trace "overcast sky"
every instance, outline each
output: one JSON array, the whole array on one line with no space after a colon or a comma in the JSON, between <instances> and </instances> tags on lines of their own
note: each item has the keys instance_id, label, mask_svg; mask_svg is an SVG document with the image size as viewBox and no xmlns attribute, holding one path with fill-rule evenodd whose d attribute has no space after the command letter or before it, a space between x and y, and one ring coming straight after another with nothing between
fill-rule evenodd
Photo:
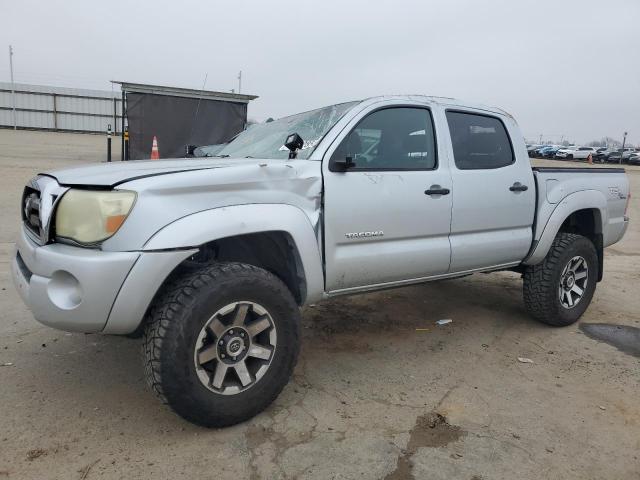
<instances>
[{"instance_id":1,"label":"overcast sky","mask_svg":"<svg viewBox=\"0 0 640 480\"><path fill-rule=\"evenodd\" d=\"M640 0L429 0L288 1L274 0L188 1L62 1L0 0L0 40L5 53L0 68L0 80L9 81L8 45L13 44L15 82L106 89L111 89L108 79L196 88L201 88L207 73L207 90L237 90L237 72L243 71L242 92L261 96L249 105L249 117L259 120L282 116L328 104L382 94L411 93L454 97L502 107L515 116L527 138L536 139L541 134L552 140L566 139L583 142L609 136L620 139L626 129L631 142L640 144Z\"/></svg>"}]
</instances>

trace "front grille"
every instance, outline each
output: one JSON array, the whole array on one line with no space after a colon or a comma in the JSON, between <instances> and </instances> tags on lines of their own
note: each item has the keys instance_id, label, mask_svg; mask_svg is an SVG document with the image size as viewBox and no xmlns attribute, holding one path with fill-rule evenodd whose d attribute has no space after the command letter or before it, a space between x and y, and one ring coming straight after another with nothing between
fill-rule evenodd
<instances>
[{"instance_id":1,"label":"front grille","mask_svg":"<svg viewBox=\"0 0 640 480\"><path fill-rule=\"evenodd\" d=\"M40 207L41 195L39 191L29 186L26 186L23 193L22 202L22 217L25 227L31 232L36 235L37 238L41 238L42 234L42 225L40 217Z\"/></svg>"},{"instance_id":2,"label":"front grille","mask_svg":"<svg viewBox=\"0 0 640 480\"><path fill-rule=\"evenodd\" d=\"M22 196L21 207L21 214L26 233L36 244L43 245L49 242L51 233L50 228L50 224L55 211L56 203L69 188L60 186L57 182L55 178L45 175L39 175L30 181L25 188Z\"/></svg>"}]
</instances>

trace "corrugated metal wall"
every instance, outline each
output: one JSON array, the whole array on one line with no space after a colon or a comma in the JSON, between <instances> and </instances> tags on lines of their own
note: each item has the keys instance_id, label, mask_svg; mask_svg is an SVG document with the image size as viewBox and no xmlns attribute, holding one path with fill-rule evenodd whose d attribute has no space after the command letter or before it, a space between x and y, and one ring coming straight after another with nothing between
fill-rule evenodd
<instances>
[{"instance_id":1,"label":"corrugated metal wall","mask_svg":"<svg viewBox=\"0 0 640 480\"><path fill-rule=\"evenodd\" d=\"M104 133L109 123L115 133L120 133L121 121L121 100L119 92L80 89L22 84L15 83L15 91L16 123L18 128ZM13 127L14 123L13 110L13 102L10 83L0 82L0 127Z\"/></svg>"}]
</instances>

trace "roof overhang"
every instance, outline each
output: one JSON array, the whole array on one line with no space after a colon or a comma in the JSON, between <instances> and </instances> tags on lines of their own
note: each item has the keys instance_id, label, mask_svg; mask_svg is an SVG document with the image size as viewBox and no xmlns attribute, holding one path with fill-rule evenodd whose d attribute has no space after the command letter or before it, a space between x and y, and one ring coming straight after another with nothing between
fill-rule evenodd
<instances>
[{"instance_id":1,"label":"roof overhang","mask_svg":"<svg viewBox=\"0 0 640 480\"><path fill-rule=\"evenodd\" d=\"M258 96L215 91L191 89L185 88L146 84L134 83L112 80L111 83L120 85L122 91L129 93L139 93L201 99L213 100L240 103L248 104L252 100L258 98Z\"/></svg>"}]
</instances>

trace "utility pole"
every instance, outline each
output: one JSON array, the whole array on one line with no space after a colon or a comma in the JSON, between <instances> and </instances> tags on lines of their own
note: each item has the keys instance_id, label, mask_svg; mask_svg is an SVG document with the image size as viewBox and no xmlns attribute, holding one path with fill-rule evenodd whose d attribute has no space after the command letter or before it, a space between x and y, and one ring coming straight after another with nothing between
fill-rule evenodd
<instances>
[{"instance_id":1,"label":"utility pole","mask_svg":"<svg viewBox=\"0 0 640 480\"><path fill-rule=\"evenodd\" d=\"M622 164L622 161L624 153L624 149L628 132L625 131L623 137L622 147L620 157L619 163Z\"/></svg>"},{"instance_id":2,"label":"utility pole","mask_svg":"<svg viewBox=\"0 0 640 480\"><path fill-rule=\"evenodd\" d=\"M242 71L240 71L237 78L238 78L238 94L242 93L241 92L242 73Z\"/></svg>"},{"instance_id":3,"label":"utility pole","mask_svg":"<svg viewBox=\"0 0 640 480\"><path fill-rule=\"evenodd\" d=\"M14 82L13 69L13 64L12 60L13 54L13 50L11 45L9 45L9 49L10 71L11 89L12 101L12 106L13 118L14 130L18 129L17 128L16 111L15 92Z\"/></svg>"}]
</instances>

